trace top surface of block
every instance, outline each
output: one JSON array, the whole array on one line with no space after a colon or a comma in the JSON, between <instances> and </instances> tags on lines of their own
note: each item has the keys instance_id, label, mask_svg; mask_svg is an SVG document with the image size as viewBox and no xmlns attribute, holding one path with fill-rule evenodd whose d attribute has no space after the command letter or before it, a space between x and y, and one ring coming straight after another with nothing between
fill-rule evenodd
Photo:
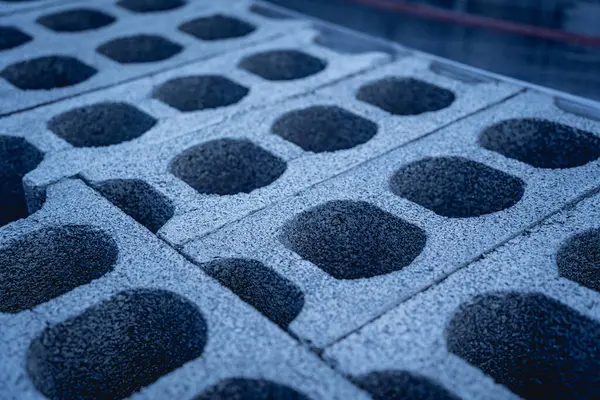
<instances>
[{"instance_id":1,"label":"top surface of block","mask_svg":"<svg viewBox=\"0 0 600 400\"><path fill-rule=\"evenodd\" d=\"M431 377L465 399L497 399L592 398L598 395L597 366L600 348L596 339L600 328L599 292L593 285L597 280L597 269L591 274L597 264L597 248L587 245L598 238L598 213L599 197L595 196L585 200L510 241L484 258L455 273L441 283L403 303L374 322L327 349L324 355L348 375L361 376L376 371L405 370Z\"/></svg>"},{"instance_id":2,"label":"top surface of block","mask_svg":"<svg viewBox=\"0 0 600 400\"><path fill-rule=\"evenodd\" d=\"M43 208L31 217L1 228L2 257L9 255L12 262L21 260L29 269L26 280L16 279L21 270L8 264L0 277L4 294L1 303L0 319L4 327L0 336L3 361L0 367L0 389L5 399L42 399L41 391L49 398L80 397L95 393L122 399L135 393L135 398L193 397L222 381L238 378L266 380L292 388L310 398L363 398L363 394L298 345L282 331L206 276L197 266L193 265L79 181L66 180L50 188L47 201ZM92 379L79 366L82 359L92 369L106 373L111 379ZM316 376L312 383L304 381L307 373ZM61 355L52 354L59 348L64 349Z\"/></svg>"}]
</instances>

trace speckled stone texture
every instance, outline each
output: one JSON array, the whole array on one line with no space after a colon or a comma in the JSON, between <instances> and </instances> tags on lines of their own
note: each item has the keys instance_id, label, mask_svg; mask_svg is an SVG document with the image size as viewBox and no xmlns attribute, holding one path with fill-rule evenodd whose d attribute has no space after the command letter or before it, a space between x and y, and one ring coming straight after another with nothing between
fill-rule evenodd
<instances>
[{"instance_id":1,"label":"speckled stone texture","mask_svg":"<svg viewBox=\"0 0 600 400\"><path fill-rule=\"evenodd\" d=\"M101 0L97 2L38 0L31 2L0 2L0 337L0 399L5 400L119 399L144 400L175 399L330 400L394 399L481 400L600 399L600 110L599 105L542 90L296 15L258 0Z\"/></svg>"},{"instance_id":2,"label":"speckled stone texture","mask_svg":"<svg viewBox=\"0 0 600 400\"><path fill-rule=\"evenodd\" d=\"M199 263L223 257L256 259L297 285L304 294L305 306L289 326L290 331L319 348L325 348L454 272L562 208L593 192L600 184L597 160L580 167L565 169L538 169L486 149L479 144L480 134L497 121L498 113L547 116L579 128L595 131L599 126L597 122L562 112L552 105L552 99L533 93L526 93L453 124L431 135L398 148L239 221L184 243L183 252ZM160 232L167 238L179 235L184 226L190 227L200 214L193 211L167 224ZM306 157L302 172L323 167Z\"/></svg>"},{"instance_id":3,"label":"speckled stone texture","mask_svg":"<svg viewBox=\"0 0 600 400\"><path fill-rule=\"evenodd\" d=\"M442 282L412 298L326 350L325 357L347 374L358 377L378 371L405 370L433 379L463 399L594 399L600 394L598 364L600 359L599 324L600 310L597 292L588 288L595 280L584 272L576 280L564 275L566 262L572 271L593 266L585 263L594 259L594 235L598 228L600 197L596 195L565 210L487 254L478 261L455 273Z\"/></svg>"},{"instance_id":4,"label":"speckled stone texture","mask_svg":"<svg viewBox=\"0 0 600 400\"><path fill-rule=\"evenodd\" d=\"M367 395L334 371L277 326L184 258L81 181L65 180L51 187L43 208L30 217L0 228L0 259L5 271L0 274L0 355L0 391L3 399L132 398L149 399L209 397L222 393L236 393L242 396L296 396L303 399L368 399ZM254 283L268 292L273 288L290 293L294 288L271 276ZM221 277L227 276L215 266L210 268ZM236 284L233 276L232 285L243 291L243 284ZM279 298L290 305L293 297Z\"/></svg>"},{"instance_id":5,"label":"speckled stone texture","mask_svg":"<svg viewBox=\"0 0 600 400\"><path fill-rule=\"evenodd\" d=\"M10 3L0 2L0 53L0 117L35 107L175 68L197 61L208 60L235 50L243 49L281 37L292 36L299 30L310 28L308 22L297 20L280 20L262 16L251 11L252 0L232 0L224 3L212 0L185 1L175 0L132 1L126 0L119 2L104 0L92 3L80 0L70 0L61 4L55 0L37 0L19 3L29 5L33 10L2 16L2 10Z\"/></svg>"}]
</instances>

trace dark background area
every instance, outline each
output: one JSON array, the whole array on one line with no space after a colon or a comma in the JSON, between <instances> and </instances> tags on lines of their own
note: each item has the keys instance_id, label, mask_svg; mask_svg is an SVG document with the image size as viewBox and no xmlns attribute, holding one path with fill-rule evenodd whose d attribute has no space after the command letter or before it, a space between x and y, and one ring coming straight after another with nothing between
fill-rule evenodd
<instances>
[{"instance_id":1,"label":"dark background area","mask_svg":"<svg viewBox=\"0 0 600 400\"><path fill-rule=\"evenodd\" d=\"M392 0L268 0L273 3L372 35L395 41L403 45L518 79L600 101L600 0L414 0L410 1Z\"/></svg>"}]
</instances>

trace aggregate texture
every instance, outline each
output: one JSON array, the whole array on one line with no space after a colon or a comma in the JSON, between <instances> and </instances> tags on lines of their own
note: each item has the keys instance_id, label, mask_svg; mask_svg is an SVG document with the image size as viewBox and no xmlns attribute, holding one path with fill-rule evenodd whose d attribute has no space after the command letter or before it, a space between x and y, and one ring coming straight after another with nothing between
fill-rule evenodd
<instances>
[{"instance_id":1,"label":"aggregate texture","mask_svg":"<svg viewBox=\"0 0 600 400\"><path fill-rule=\"evenodd\" d=\"M419 294L326 350L324 357L350 376L360 377L381 371L396 370L409 371L433 379L462 399L594 399L600 394L598 367L600 360L600 346L598 342L600 309L597 291L587 289L594 279L572 279L561 272L565 257L570 259L572 271L589 268L585 261L592 258L597 248L572 246L581 243L591 244L589 233L598 231L600 197L596 195L551 217L542 224L511 240L484 258L453 274L441 283Z\"/></svg>"},{"instance_id":2,"label":"aggregate texture","mask_svg":"<svg viewBox=\"0 0 600 400\"><path fill-rule=\"evenodd\" d=\"M121 83L201 60L206 60L228 52L271 40L309 27L309 23L296 20L276 20L251 12L251 0L237 0L225 3L206 0L183 2L177 8L159 7L161 2L156 1L145 4L154 12L134 12L112 1L102 0L92 4L81 1L71 1L37 10L0 17L0 26L18 28L21 32L7 32L7 38L2 40L2 56L0 60L0 116L9 114ZM193 36L181 29L195 23L200 35ZM206 36L202 40L202 31Z\"/></svg>"},{"instance_id":3,"label":"aggregate texture","mask_svg":"<svg viewBox=\"0 0 600 400\"><path fill-rule=\"evenodd\" d=\"M64 180L49 188L47 200L42 209L30 217L0 228L0 261L6 269L0 277L0 322L3 328L0 334L0 391L3 399L119 399L204 398L229 393L257 398L280 398L297 393L298 399L367 399L366 394L339 375L274 324L212 279L155 236L79 180Z\"/></svg>"},{"instance_id":4,"label":"aggregate texture","mask_svg":"<svg viewBox=\"0 0 600 400\"><path fill-rule=\"evenodd\" d=\"M233 121L252 110L256 114L274 102L313 90L374 66L388 59L385 54L341 55L312 43L318 32L309 30L259 46L250 48L208 61L127 84L3 119L0 123L6 132L49 143L46 160L41 166L26 177L24 183L32 209L37 209L43 201L45 187L63 178L80 174L93 185L108 180L143 180L172 203L175 215L210 206L214 215L200 224L211 230L321 179L319 175L327 171L314 171L307 175L296 167L292 173L306 184L287 184L290 162L299 150L268 134L232 124L218 124L225 121ZM186 112L182 112L164 103L164 86L193 73L202 75L201 67L211 77L216 71L241 87L248 88L249 93L235 104ZM230 64L232 58L240 60L263 49L296 47L328 61L328 68L321 73L304 79L287 82L267 82ZM218 101L222 93L219 87L223 81L219 79L214 87L205 92L207 103ZM94 121L93 129L79 129L87 124L85 120ZM210 163L197 156L210 153ZM181 234L195 236L194 232L185 229ZM240 156L245 157L245 163L240 163ZM203 169L198 169L199 163L204 163ZM226 89L226 97L232 93ZM254 160L256 165L248 164Z\"/></svg>"},{"instance_id":5,"label":"aggregate texture","mask_svg":"<svg viewBox=\"0 0 600 400\"><path fill-rule=\"evenodd\" d=\"M235 106L241 108L253 99L271 104L268 109L262 108L231 117L226 123L208 126L200 131L173 140L156 143L144 148L144 156L128 150L112 157L115 162L103 162L99 168L82 169L84 178L92 182L110 179L144 179L173 200L176 211L174 216L159 232L159 236L174 245L181 245L265 206L353 167L369 159L422 136L465 116L468 112L482 109L519 92L519 87L495 82L472 85L431 72L429 68L433 60L419 56L404 56L394 63L394 70L418 76L451 87L457 94L456 109L439 111L445 115L439 116L436 111L423 119L420 124L373 110L359 101L343 101L332 94L328 86L320 91L295 98L280 105L270 102L278 97L278 91L297 86L304 87L311 82L323 82L323 74L327 74L329 84L333 81L332 73L342 68L341 64L334 65L332 60L350 58L358 66L358 60L371 60L371 67L375 66L371 54L335 55L317 45L297 47L328 60L327 70L312 77L283 83L266 81L256 76L257 84L248 86L245 82L253 74L243 73L244 79L232 77L231 81L250 88L250 93ZM287 163L286 171L268 185L237 193L207 188L192 191L199 179L203 186L209 186L216 174L204 181L204 168L187 168L192 176L180 174L176 168L179 153L187 164L192 154L201 154L199 146L220 139L246 139ZM42 187L56 178L42 168L30 176L33 187ZM230 158L211 157L221 162L214 172L219 174L234 173L242 164L232 160L227 168L221 163ZM203 114L213 114L209 109L179 115L177 122L196 121ZM385 64L365 73L372 76L376 70L385 75L390 68ZM234 185L233 174L221 181L221 185ZM257 178L272 169L264 164ZM149 170L151 164L158 164L153 177ZM258 50L240 53L239 60ZM262 48L284 47L274 42ZM243 167L245 176L249 176L252 168ZM188 185L182 186L181 179L173 180L179 174ZM69 165L53 159L52 165ZM139 148L134 140L128 149ZM314 33L307 34L308 41L314 40ZM405 125L416 128L412 131L405 130ZM147 133L147 139L154 135L154 130ZM336 137L328 136L326 132L335 132ZM230 107L214 110L226 112ZM209 193L226 194L219 197ZM161 85L154 93L161 93ZM328 92L331 96L325 96L320 92ZM354 82L355 77L343 82ZM287 39L281 39L280 43L287 43ZM73 163L72 156L67 162ZM145 142L143 136L139 143Z\"/></svg>"},{"instance_id":6,"label":"aggregate texture","mask_svg":"<svg viewBox=\"0 0 600 400\"><path fill-rule=\"evenodd\" d=\"M81 0L0 1L0 326L0 398L9 400L108 399L441 399L445 400L600 399L600 107L553 94L292 13L258 0L98 0L92 4Z\"/></svg>"},{"instance_id":7,"label":"aggregate texture","mask_svg":"<svg viewBox=\"0 0 600 400\"><path fill-rule=\"evenodd\" d=\"M157 145L164 142L177 143L173 140L183 136L188 143L200 144L212 136L208 128L254 110L259 110L288 98L300 95L387 61L390 57L386 54L342 55L312 43L320 32L310 29L276 39L266 44L252 46L201 62L75 98L14 115L0 120L0 128L4 134L25 137L33 143L43 142L47 160L39 169L26 178L25 184L31 193L30 204L37 209L43 200L43 191L46 186L63 178L73 176L87 169L104 173L102 180L135 178L122 176L121 169L124 164L140 163L142 174L138 178L148 176L148 165L154 165L161 173L169 170L151 161L153 149L148 149L147 145L154 144L157 151L166 147ZM327 70L308 78L287 82L267 82L237 67L240 61L255 53L278 48L296 48L327 61ZM234 134L238 136L253 135L245 129ZM122 172L135 175L131 166ZM184 211L196 206L189 203ZM183 211L176 206L177 213ZM183 84L187 89L180 91ZM112 166L107 165L118 159Z\"/></svg>"},{"instance_id":8,"label":"aggregate texture","mask_svg":"<svg viewBox=\"0 0 600 400\"><path fill-rule=\"evenodd\" d=\"M239 221L185 243L182 251L198 263L221 257L257 259L295 284L304 292L305 302L302 311L289 326L290 331L320 349L328 346L467 264L599 186L599 161L592 161L584 166L565 169L536 168L479 146L479 137L487 127L497 123L499 114L511 119L515 115L550 119L575 128L593 132L599 132L598 122L563 112L555 106L551 98L532 92L526 92L495 106L450 125L433 134L383 155ZM179 234L197 221L195 211L171 220L160 233L166 238ZM304 176L310 167L324 168L307 162L303 166ZM293 162L288 162L288 172L294 168Z\"/></svg>"}]
</instances>

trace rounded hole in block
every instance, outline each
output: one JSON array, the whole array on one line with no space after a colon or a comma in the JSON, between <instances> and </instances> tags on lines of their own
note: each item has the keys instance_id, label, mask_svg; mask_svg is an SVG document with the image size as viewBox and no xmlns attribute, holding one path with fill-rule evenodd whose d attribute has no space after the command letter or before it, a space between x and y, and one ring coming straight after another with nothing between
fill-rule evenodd
<instances>
[{"instance_id":1,"label":"rounded hole in block","mask_svg":"<svg viewBox=\"0 0 600 400\"><path fill-rule=\"evenodd\" d=\"M409 164L399 169L391 178L389 182L390 188L395 195L405 198L442 216L453 218L465 218L476 217L505 210L517 204L524 194L525 184L521 179L474 161L459 157L437 157L423 159Z\"/></svg>"},{"instance_id":2,"label":"rounded hole in block","mask_svg":"<svg viewBox=\"0 0 600 400\"><path fill-rule=\"evenodd\" d=\"M590 289L600 292L600 229L594 229L580 233L570 238L562 245L557 254L557 260L558 270L561 277L568 279Z\"/></svg>"},{"instance_id":3,"label":"rounded hole in block","mask_svg":"<svg viewBox=\"0 0 600 400\"><path fill-rule=\"evenodd\" d=\"M74 317L45 329L30 345L27 355L26 363L29 376L36 388L51 400L83 398L124 399L188 362L201 356L207 342L208 331L206 321L198 308L187 299L170 291L151 289L134 289L121 292L104 302L91 307Z\"/></svg>"},{"instance_id":4,"label":"rounded hole in block","mask_svg":"<svg viewBox=\"0 0 600 400\"><path fill-rule=\"evenodd\" d=\"M310 398L290 387L270 381L261 379L234 378L230 378L221 381L210 387L192 400L290 400L310 400Z\"/></svg>"},{"instance_id":5,"label":"rounded hole in block","mask_svg":"<svg viewBox=\"0 0 600 400\"><path fill-rule=\"evenodd\" d=\"M0 51L11 49L22 45L31 41L33 38L29 35L14 27L6 26L0 26Z\"/></svg>"},{"instance_id":6,"label":"rounded hole in block","mask_svg":"<svg viewBox=\"0 0 600 400\"><path fill-rule=\"evenodd\" d=\"M371 83L361 86L356 95L357 99L366 103L370 104L394 115L403 116L415 116L425 113L439 111L448 107L455 101L455 96L453 92L449 90L415 78L409 78L387 77Z\"/></svg>"},{"instance_id":7,"label":"rounded hole in block","mask_svg":"<svg viewBox=\"0 0 600 400\"><path fill-rule=\"evenodd\" d=\"M314 264L328 274L337 279L354 279L369 278L398 271L409 265L419 256L426 244L426 234L422 229L368 203L360 201L337 200L325 203L297 215L283 226L279 238L284 246Z\"/></svg>"},{"instance_id":8,"label":"rounded hole in block","mask_svg":"<svg viewBox=\"0 0 600 400\"><path fill-rule=\"evenodd\" d=\"M375 136L378 130L378 125L367 119L335 106L313 106L304 109L296 110L286 113L273 124L271 132L297 145L306 151L318 153L349 149L365 143Z\"/></svg>"},{"instance_id":9,"label":"rounded hole in block","mask_svg":"<svg viewBox=\"0 0 600 400\"><path fill-rule=\"evenodd\" d=\"M118 255L118 247L114 240L104 232L88 226L68 225L40 229L28 234L0 249L0 286L2 294L0 298L0 311L14 313L32 308L97 279L112 271Z\"/></svg>"},{"instance_id":10,"label":"rounded hole in block","mask_svg":"<svg viewBox=\"0 0 600 400\"><path fill-rule=\"evenodd\" d=\"M161 12L173 10L182 7L187 3L183 0L121 0L117 2L117 5L128 10L139 13L144 13Z\"/></svg>"},{"instance_id":11,"label":"rounded hole in block","mask_svg":"<svg viewBox=\"0 0 600 400\"><path fill-rule=\"evenodd\" d=\"M154 233L155 233L174 215L174 209L167 197L164 196L147 183L141 180L133 179L117 179L102 182L94 186L103 196L119 208L125 213Z\"/></svg>"},{"instance_id":12,"label":"rounded hole in block","mask_svg":"<svg viewBox=\"0 0 600 400\"><path fill-rule=\"evenodd\" d=\"M202 265L206 273L231 290L242 299L285 330L301 311L304 304L304 296L301 290L293 283L258 261L247 259L220 259Z\"/></svg>"},{"instance_id":13,"label":"rounded hole in block","mask_svg":"<svg viewBox=\"0 0 600 400\"><path fill-rule=\"evenodd\" d=\"M205 41L214 41L228 39L238 38L246 36L257 30L255 26L240 19L225 15L217 14L212 16L199 18L187 22L179 26L179 30L183 32Z\"/></svg>"},{"instance_id":14,"label":"rounded hole in block","mask_svg":"<svg viewBox=\"0 0 600 400\"><path fill-rule=\"evenodd\" d=\"M186 150L177 156L171 163L170 172L200 193L204 194L231 195L242 193L249 193L255 190L269 185L279 178L288 169L285 161L247 140L229 139L219 139L200 144Z\"/></svg>"},{"instance_id":15,"label":"rounded hole in block","mask_svg":"<svg viewBox=\"0 0 600 400\"><path fill-rule=\"evenodd\" d=\"M498 383L503 385L524 399L594 399L600 397L600 324L563 304L538 293L527 293L510 292L480 295L459 307L446 327L446 340L448 350L489 375Z\"/></svg>"},{"instance_id":16,"label":"rounded hole in block","mask_svg":"<svg viewBox=\"0 0 600 400\"><path fill-rule=\"evenodd\" d=\"M297 50L278 50L259 53L246 57L240 62L239 67L253 74L271 81L282 81L302 79L316 74L324 70L328 64L325 61Z\"/></svg>"},{"instance_id":17,"label":"rounded hole in block","mask_svg":"<svg viewBox=\"0 0 600 400\"><path fill-rule=\"evenodd\" d=\"M38 23L51 30L58 32L78 32L97 29L114 23L117 20L112 16L97 10L81 8L82 9L74 9L55 13L43 16L37 19Z\"/></svg>"},{"instance_id":18,"label":"rounded hole in block","mask_svg":"<svg viewBox=\"0 0 600 400\"><path fill-rule=\"evenodd\" d=\"M112 40L101 45L97 48L97 52L121 64L142 63L146 63L162 61L169 59L184 50L182 46L169 40L157 35L150 35L142 34L132 36L124 37Z\"/></svg>"},{"instance_id":19,"label":"rounded hole in block","mask_svg":"<svg viewBox=\"0 0 600 400\"><path fill-rule=\"evenodd\" d=\"M229 106L237 103L243 99L249 92L248 88L219 75L203 75L201 76L191 76L176 78L168 81L163 84L154 91L153 97L182 112L189 112L207 109L214 109Z\"/></svg>"},{"instance_id":20,"label":"rounded hole in block","mask_svg":"<svg viewBox=\"0 0 600 400\"><path fill-rule=\"evenodd\" d=\"M48 90L76 85L85 81L97 73L97 70L72 57L66 56L47 56L28 60L9 65L5 69L0 72L0 76L16 87L23 90Z\"/></svg>"},{"instance_id":21,"label":"rounded hole in block","mask_svg":"<svg viewBox=\"0 0 600 400\"><path fill-rule=\"evenodd\" d=\"M125 103L107 103L98 103L74 109L53 117L47 124L49 130L75 147L98 147L114 145L136 139L156 125L157 120L133 106Z\"/></svg>"},{"instance_id":22,"label":"rounded hole in block","mask_svg":"<svg viewBox=\"0 0 600 400\"><path fill-rule=\"evenodd\" d=\"M43 158L43 154L38 149L22 138L9 136L4 136L0 135L0 227L14 221L27 217L29 214L23 186L22 179L28 172L36 168Z\"/></svg>"},{"instance_id":23,"label":"rounded hole in block","mask_svg":"<svg viewBox=\"0 0 600 400\"><path fill-rule=\"evenodd\" d=\"M479 137L479 143L484 148L509 158L514 159L538 168L545 168L554 169L579 167L600 158L600 138L592 133L554 122L538 119L513 119L501 122L485 129Z\"/></svg>"},{"instance_id":24,"label":"rounded hole in block","mask_svg":"<svg viewBox=\"0 0 600 400\"><path fill-rule=\"evenodd\" d=\"M373 372L362 376L352 378L353 382L372 396L373 400L460 400L460 398L450 392L431 379L405 371L396 371L389 370Z\"/></svg>"}]
</instances>

